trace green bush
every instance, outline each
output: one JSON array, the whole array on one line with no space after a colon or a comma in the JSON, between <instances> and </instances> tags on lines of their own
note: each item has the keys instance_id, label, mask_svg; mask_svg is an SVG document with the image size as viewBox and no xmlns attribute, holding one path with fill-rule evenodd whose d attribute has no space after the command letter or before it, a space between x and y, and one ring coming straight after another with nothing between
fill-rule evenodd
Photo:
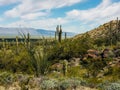
<instances>
[{"instance_id":1,"label":"green bush","mask_svg":"<svg viewBox=\"0 0 120 90\"><path fill-rule=\"evenodd\" d=\"M13 83L14 81L14 77L11 73L7 72L1 72L0 75L0 85L8 85Z\"/></svg>"},{"instance_id":2,"label":"green bush","mask_svg":"<svg viewBox=\"0 0 120 90\"><path fill-rule=\"evenodd\" d=\"M105 83L100 85L99 88L102 90L120 90L120 82L116 82L114 83Z\"/></svg>"},{"instance_id":3,"label":"green bush","mask_svg":"<svg viewBox=\"0 0 120 90\"><path fill-rule=\"evenodd\" d=\"M41 86L42 89L47 90L53 89L57 87L58 87L58 81L54 79L45 79L47 80L43 80L40 86Z\"/></svg>"}]
</instances>

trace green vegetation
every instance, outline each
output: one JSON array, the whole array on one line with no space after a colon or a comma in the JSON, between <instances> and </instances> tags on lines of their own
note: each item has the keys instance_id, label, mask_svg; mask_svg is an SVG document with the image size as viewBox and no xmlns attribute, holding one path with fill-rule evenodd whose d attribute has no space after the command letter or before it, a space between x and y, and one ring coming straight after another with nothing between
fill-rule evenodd
<instances>
[{"instance_id":1,"label":"green vegetation","mask_svg":"<svg viewBox=\"0 0 120 90\"><path fill-rule=\"evenodd\" d=\"M60 29L58 25L57 30L58 32L55 33L55 39L45 39L44 37L37 41L33 42L32 43L29 32L27 35L23 34L21 35L23 39L24 38L22 42L18 41L19 37L16 37L16 41L14 42L9 42L2 39L2 42L0 42L0 85L7 85L7 86L15 84L17 81L17 85L20 86L21 90L27 90L31 88L34 90L33 88L38 88L44 90L63 90L72 89L77 90L77 88L85 87L96 88L102 90L119 90L120 72L120 48L119 44L120 42L118 38L116 39L113 37L119 37L118 33L114 33L114 36L110 34L112 34L112 26L110 22L110 26L106 29L110 29L108 36L96 39L90 36L89 32L88 32L84 34L79 38L73 38L67 39L66 32L65 35L65 39L62 39L62 30L60 25ZM119 25L117 22L117 29L114 30L119 30ZM110 83L106 83L106 81L108 82Z\"/></svg>"}]
</instances>

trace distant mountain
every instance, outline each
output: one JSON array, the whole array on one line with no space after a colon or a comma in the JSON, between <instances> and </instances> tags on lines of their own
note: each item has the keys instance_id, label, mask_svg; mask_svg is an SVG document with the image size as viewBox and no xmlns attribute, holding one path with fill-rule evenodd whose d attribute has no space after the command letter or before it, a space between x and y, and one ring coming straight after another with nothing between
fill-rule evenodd
<instances>
[{"instance_id":1,"label":"distant mountain","mask_svg":"<svg viewBox=\"0 0 120 90\"><path fill-rule=\"evenodd\" d=\"M25 34L30 33L31 37L35 37L38 38L42 36L47 37L54 37L55 35L55 31L49 30L40 29L28 28L6 28L0 27L0 37L11 37L20 36L20 34L24 33ZM67 36L70 37L72 37L76 35L76 34L71 32L67 32ZM65 32L64 31L62 35L64 35Z\"/></svg>"}]
</instances>

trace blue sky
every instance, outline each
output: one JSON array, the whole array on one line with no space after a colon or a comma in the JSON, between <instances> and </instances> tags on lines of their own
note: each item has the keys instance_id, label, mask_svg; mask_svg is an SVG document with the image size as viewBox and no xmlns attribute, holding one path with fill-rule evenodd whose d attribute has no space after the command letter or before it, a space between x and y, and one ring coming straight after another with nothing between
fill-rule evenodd
<instances>
[{"instance_id":1,"label":"blue sky","mask_svg":"<svg viewBox=\"0 0 120 90\"><path fill-rule=\"evenodd\" d=\"M116 19L116 17L119 17L120 19L120 0L0 0L0 27L17 27L22 26L20 27L35 28L40 28L50 30L55 30L56 26L60 24L62 25L63 31L67 31L71 32L82 33L95 28L102 24L111 20Z\"/></svg>"}]
</instances>

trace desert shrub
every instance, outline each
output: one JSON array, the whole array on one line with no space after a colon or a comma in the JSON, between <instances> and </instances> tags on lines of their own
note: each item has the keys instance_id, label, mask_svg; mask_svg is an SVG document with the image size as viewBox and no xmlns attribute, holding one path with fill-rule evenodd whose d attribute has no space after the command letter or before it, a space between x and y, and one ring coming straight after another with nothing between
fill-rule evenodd
<instances>
[{"instance_id":1,"label":"desert shrub","mask_svg":"<svg viewBox=\"0 0 120 90\"><path fill-rule=\"evenodd\" d=\"M86 68L88 74L87 77L94 76L95 78L100 71L101 70L106 66L106 61L101 59L86 59L88 60L83 61L85 60L81 61L81 65L85 68Z\"/></svg>"},{"instance_id":2,"label":"desert shrub","mask_svg":"<svg viewBox=\"0 0 120 90\"><path fill-rule=\"evenodd\" d=\"M41 84L42 85L40 85L43 90L48 90L53 89L57 87L58 87L58 81L54 79L45 79L47 80L43 80Z\"/></svg>"},{"instance_id":3,"label":"desert shrub","mask_svg":"<svg viewBox=\"0 0 120 90\"><path fill-rule=\"evenodd\" d=\"M69 89L67 88L75 89L84 83L80 80L82 79L76 78L67 78L69 79L64 79L59 82L59 85L62 90Z\"/></svg>"},{"instance_id":4,"label":"desert shrub","mask_svg":"<svg viewBox=\"0 0 120 90\"><path fill-rule=\"evenodd\" d=\"M99 88L101 90L120 90L120 82L115 82L113 83L105 83L100 85Z\"/></svg>"},{"instance_id":5,"label":"desert shrub","mask_svg":"<svg viewBox=\"0 0 120 90\"><path fill-rule=\"evenodd\" d=\"M13 83L14 81L14 77L11 73L7 72L3 72L1 73L0 74L0 85L8 85Z\"/></svg>"},{"instance_id":6,"label":"desert shrub","mask_svg":"<svg viewBox=\"0 0 120 90\"><path fill-rule=\"evenodd\" d=\"M87 50L93 47L93 41L90 37L89 35L86 35L84 36L79 39L72 40L72 39L67 40L63 41L60 43L55 43L51 48L49 51L49 60L62 60L67 59L68 60L73 57L80 57L80 55L83 55L87 53Z\"/></svg>"},{"instance_id":7,"label":"desert shrub","mask_svg":"<svg viewBox=\"0 0 120 90\"><path fill-rule=\"evenodd\" d=\"M81 76L80 67L81 66L76 66L78 67L69 67L68 69L67 76L70 77L77 77Z\"/></svg>"},{"instance_id":8,"label":"desert shrub","mask_svg":"<svg viewBox=\"0 0 120 90\"><path fill-rule=\"evenodd\" d=\"M69 81L70 80L65 79L65 80L60 81L59 85L62 90L66 89L71 87L71 85Z\"/></svg>"}]
</instances>

